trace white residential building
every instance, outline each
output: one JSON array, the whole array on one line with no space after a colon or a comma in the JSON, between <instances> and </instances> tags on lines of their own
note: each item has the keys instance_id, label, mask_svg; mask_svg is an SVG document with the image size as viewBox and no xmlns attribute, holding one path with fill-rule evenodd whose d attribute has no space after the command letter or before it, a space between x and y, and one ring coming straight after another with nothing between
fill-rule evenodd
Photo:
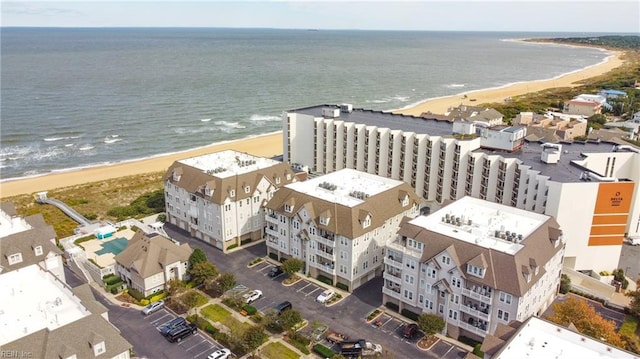
<instances>
[{"instance_id":1,"label":"white residential building","mask_svg":"<svg viewBox=\"0 0 640 359\"><path fill-rule=\"evenodd\" d=\"M295 174L287 164L270 159L258 157L231 150L175 161L167 171L164 178L167 220L185 230L189 231L191 235L226 252L230 246L238 246L249 241L261 239L263 235L264 223L263 205L270 199L278 188L295 180Z\"/></svg>"},{"instance_id":2,"label":"white residential building","mask_svg":"<svg viewBox=\"0 0 640 359\"><path fill-rule=\"evenodd\" d=\"M556 221L551 217L470 197L464 197L427 216L420 216L412 220L403 221L398 232L397 240L387 245L383 290L383 301L397 304L400 310L407 309L415 313L432 313L445 317L447 334L455 338L462 335L480 340L488 334L492 334L499 323L508 323L514 320L522 321L533 315L539 315L550 305L556 296L560 281L564 244L562 233Z\"/></svg>"},{"instance_id":3,"label":"white residential building","mask_svg":"<svg viewBox=\"0 0 640 359\"><path fill-rule=\"evenodd\" d=\"M611 270L617 267L625 234L640 235L640 157L640 150L632 146L598 140L582 142L544 143L528 140L521 127L509 129L477 126L472 130L467 124L353 108L348 105L339 106L322 105L288 111L284 116L284 160L292 164L308 167L312 172L327 173L344 168L350 168L406 182L425 200L438 203L470 196L555 217L569 240L567 244L565 265L576 270Z\"/></svg>"},{"instance_id":4,"label":"white residential building","mask_svg":"<svg viewBox=\"0 0 640 359\"><path fill-rule=\"evenodd\" d=\"M107 321L107 309L95 300L88 283L75 288L70 288L58 278L34 263L33 265L0 274L0 301L2 309L0 316L0 344L2 356L9 358L78 359L85 358L98 358L129 359L132 345L122 337L117 329Z\"/></svg>"},{"instance_id":5,"label":"white residential building","mask_svg":"<svg viewBox=\"0 0 640 359\"><path fill-rule=\"evenodd\" d=\"M322 275L331 279L334 284L341 283L353 290L382 272L385 243L394 238L398 225L404 216L415 217L418 213L420 199L406 183L350 169L344 169L302 182L293 183L280 188L267 204L266 224L267 252L282 258L297 257L305 262L307 274L315 277Z\"/></svg>"},{"instance_id":6,"label":"white residential building","mask_svg":"<svg viewBox=\"0 0 640 359\"><path fill-rule=\"evenodd\" d=\"M30 216L23 218L18 215L12 202L0 202L0 273L5 273L36 264L45 270L49 271L63 282L66 282L62 258L62 252L56 245L56 234L52 226L47 224L41 214Z\"/></svg>"},{"instance_id":7,"label":"white residential building","mask_svg":"<svg viewBox=\"0 0 640 359\"><path fill-rule=\"evenodd\" d=\"M620 359L639 359L638 355L613 346L580 333L573 327L566 328L537 317L532 317L523 322L513 322L508 325L500 325L494 334L486 337L481 347L486 359L537 358L571 359L578 358Z\"/></svg>"},{"instance_id":8,"label":"white residential building","mask_svg":"<svg viewBox=\"0 0 640 359\"><path fill-rule=\"evenodd\" d=\"M139 229L129 242L123 251L114 257L116 263L115 272L128 286L142 293L145 297L165 289L165 284L170 280L186 280L189 261L192 250L187 242L180 244L157 233L146 233Z\"/></svg>"}]
</instances>

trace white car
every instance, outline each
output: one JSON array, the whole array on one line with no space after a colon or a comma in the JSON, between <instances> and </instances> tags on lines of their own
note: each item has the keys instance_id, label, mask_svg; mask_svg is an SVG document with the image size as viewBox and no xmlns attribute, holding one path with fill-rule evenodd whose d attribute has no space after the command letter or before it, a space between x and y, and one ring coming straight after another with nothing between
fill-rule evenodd
<instances>
[{"instance_id":1,"label":"white car","mask_svg":"<svg viewBox=\"0 0 640 359\"><path fill-rule=\"evenodd\" d=\"M231 356L231 352L229 349L225 348L217 350L216 351L210 354L207 358L208 359L226 359L230 357Z\"/></svg>"},{"instance_id":2,"label":"white car","mask_svg":"<svg viewBox=\"0 0 640 359\"><path fill-rule=\"evenodd\" d=\"M321 303L325 303L331 299L336 295L335 291L331 290L326 290L320 294L316 299L317 302Z\"/></svg>"},{"instance_id":3,"label":"white car","mask_svg":"<svg viewBox=\"0 0 640 359\"><path fill-rule=\"evenodd\" d=\"M260 299L263 295L262 291L258 290L252 290L252 291L243 295L243 300L244 298L245 303L249 304L255 301L256 300Z\"/></svg>"},{"instance_id":4,"label":"white car","mask_svg":"<svg viewBox=\"0 0 640 359\"><path fill-rule=\"evenodd\" d=\"M142 313L145 315L148 315L163 308L164 306L164 302L165 301L161 300L156 302L151 303L142 309Z\"/></svg>"}]
</instances>

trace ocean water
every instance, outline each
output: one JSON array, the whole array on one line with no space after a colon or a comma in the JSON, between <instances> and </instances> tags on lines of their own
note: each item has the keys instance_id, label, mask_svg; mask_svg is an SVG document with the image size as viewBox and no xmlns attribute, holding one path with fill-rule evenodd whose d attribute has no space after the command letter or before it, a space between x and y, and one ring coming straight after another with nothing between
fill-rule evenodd
<instances>
[{"instance_id":1,"label":"ocean water","mask_svg":"<svg viewBox=\"0 0 640 359\"><path fill-rule=\"evenodd\" d=\"M430 98L523 81L555 77L602 61L607 53L594 49L515 42L507 39L563 36L564 34L365 31L325 31L254 29L103 28L99 29L1 28L0 176L2 180L159 155L282 130L281 115L285 110L325 103L350 103L357 107L385 110L401 108Z\"/></svg>"}]
</instances>

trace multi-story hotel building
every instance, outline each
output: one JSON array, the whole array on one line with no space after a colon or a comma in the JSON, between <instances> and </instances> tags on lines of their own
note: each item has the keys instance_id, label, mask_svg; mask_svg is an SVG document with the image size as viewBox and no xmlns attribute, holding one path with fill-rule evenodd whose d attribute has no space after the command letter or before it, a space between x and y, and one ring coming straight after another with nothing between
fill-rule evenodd
<instances>
[{"instance_id":1,"label":"multi-story hotel building","mask_svg":"<svg viewBox=\"0 0 640 359\"><path fill-rule=\"evenodd\" d=\"M342 170L301 182L293 183L280 188L266 205L267 213L266 240L268 253L274 253L280 258L297 258L305 261L307 274L314 276L322 275L331 279L334 284L341 283L353 290L382 272L385 242L393 239L402 217L414 217L418 214L420 199L407 183L349 169Z\"/></svg>"},{"instance_id":2,"label":"multi-story hotel building","mask_svg":"<svg viewBox=\"0 0 640 359\"><path fill-rule=\"evenodd\" d=\"M569 240L567 244L565 265L576 270L610 270L617 267L624 235L640 235L640 190L636 184L640 179L640 150L631 146L595 140L582 142L545 143L526 141L526 127L488 126L482 123L458 121L453 122L353 108L349 105L321 105L286 112L284 116L284 159L292 164L307 166L313 172L327 173L343 168L349 168L403 181L411 185L425 200L439 203L470 196L555 217Z\"/></svg>"},{"instance_id":3,"label":"multi-story hotel building","mask_svg":"<svg viewBox=\"0 0 640 359\"><path fill-rule=\"evenodd\" d=\"M295 174L286 163L229 150L219 152L177 161L170 166L164 177L164 183L167 219L171 223L191 233L191 235L224 251L232 245L240 245L245 241L262 239L265 224L263 206L278 188L295 180Z\"/></svg>"},{"instance_id":4,"label":"multi-story hotel building","mask_svg":"<svg viewBox=\"0 0 640 359\"><path fill-rule=\"evenodd\" d=\"M522 321L533 315L539 315L548 307L556 296L560 281L564 244L562 233L556 221L551 217L470 197L464 197L427 216L421 216L402 222L396 240L388 244L386 252L383 290L383 303L391 302L416 313L433 313L443 316L447 324L447 334L455 338L462 335L478 339L493 333L499 323L506 324L514 320Z\"/></svg>"}]
</instances>

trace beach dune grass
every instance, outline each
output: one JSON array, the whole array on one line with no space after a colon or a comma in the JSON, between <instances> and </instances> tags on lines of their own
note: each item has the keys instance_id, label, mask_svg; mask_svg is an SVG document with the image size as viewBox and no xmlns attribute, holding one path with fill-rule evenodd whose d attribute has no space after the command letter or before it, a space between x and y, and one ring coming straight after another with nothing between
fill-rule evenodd
<instances>
[{"instance_id":1,"label":"beach dune grass","mask_svg":"<svg viewBox=\"0 0 640 359\"><path fill-rule=\"evenodd\" d=\"M91 213L96 214L98 219L114 221L118 219L107 215L109 209L130 204L134 200L144 194L162 189L162 176L164 172L151 173L129 176L74 186L66 187L48 191L48 197L57 199L68 204L81 214ZM2 199L2 201L9 201L13 202L19 215L26 216L41 213L47 223L53 226L59 239L72 235L74 230L79 225L55 206L38 204L31 194L26 194Z\"/></svg>"},{"instance_id":2,"label":"beach dune grass","mask_svg":"<svg viewBox=\"0 0 640 359\"><path fill-rule=\"evenodd\" d=\"M266 358L273 359L296 359L300 358L300 355L296 353L292 350L288 348L283 344L279 342L272 342L267 345L261 349L261 355Z\"/></svg>"},{"instance_id":3,"label":"beach dune grass","mask_svg":"<svg viewBox=\"0 0 640 359\"><path fill-rule=\"evenodd\" d=\"M246 330L252 326L251 324L241 322L236 319L232 316L232 313L218 304L211 304L201 309L200 313L208 319L214 322L218 322L228 328L234 335L241 336Z\"/></svg>"}]
</instances>

